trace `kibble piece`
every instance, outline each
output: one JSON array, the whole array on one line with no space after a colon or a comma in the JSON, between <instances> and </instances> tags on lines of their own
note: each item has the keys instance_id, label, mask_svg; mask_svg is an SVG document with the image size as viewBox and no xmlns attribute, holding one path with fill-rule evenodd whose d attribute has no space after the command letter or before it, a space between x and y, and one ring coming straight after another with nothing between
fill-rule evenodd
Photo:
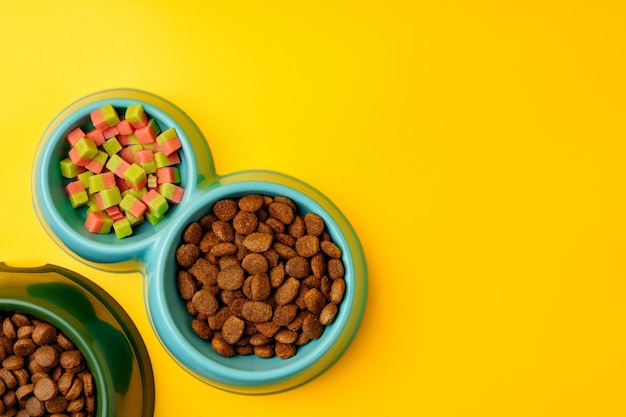
<instances>
[{"instance_id":1,"label":"kibble piece","mask_svg":"<svg viewBox=\"0 0 626 417\"><path fill-rule=\"evenodd\" d=\"M229 357L233 357L236 353L234 347L229 344L225 341L223 339L213 338L211 342L212 347L216 352L222 356Z\"/></svg>"},{"instance_id":2,"label":"kibble piece","mask_svg":"<svg viewBox=\"0 0 626 417\"><path fill-rule=\"evenodd\" d=\"M289 343L293 343L297 340L298 336L298 335L297 331L294 331L289 329L283 328L276 333L274 337L276 341L277 342L289 344Z\"/></svg>"},{"instance_id":3,"label":"kibble piece","mask_svg":"<svg viewBox=\"0 0 626 417\"><path fill-rule=\"evenodd\" d=\"M50 400L56 396L58 392L58 387L56 383L50 378L43 378L34 383L34 394L39 400L44 401Z\"/></svg>"},{"instance_id":4,"label":"kibble piece","mask_svg":"<svg viewBox=\"0 0 626 417\"><path fill-rule=\"evenodd\" d=\"M280 330L280 326L273 321L266 321L268 322L256 323L255 326L256 330L258 330L259 334L260 334L268 338L272 337ZM263 342L266 343L268 342Z\"/></svg>"},{"instance_id":5,"label":"kibble piece","mask_svg":"<svg viewBox=\"0 0 626 417\"><path fill-rule=\"evenodd\" d=\"M328 325L332 323L335 319L338 313L338 308L337 304L331 302L326 305L322 310L319 315L319 320L322 325Z\"/></svg>"},{"instance_id":6,"label":"kibble piece","mask_svg":"<svg viewBox=\"0 0 626 417\"><path fill-rule=\"evenodd\" d=\"M195 293L191 301L193 305L198 312L209 316L215 313L218 309L219 305L217 300L210 290L203 289Z\"/></svg>"},{"instance_id":7,"label":"kibble piece","mask_svg":"<svg viewBox=\"0 0 626 417\"><path fill-rule=\"evenodd\" d=\"M303 218L299 215L295 217L293 222L289 225L288 231L290 235L296 239L297 239L305 235L306 231L306 227Z\"/></svg>"},{"instance_id":8,"label":"kibble piece","mask_svg":"<svg viewBox=\"0 0 626 417\"><path fill-rule=\"evenodd\" d=\"M277 342L275 346L275 350L276 356L280 357L282 359L287 359L292 357L296 355L297 349L294 343L285 343Z\"/></svg>"},{"instance_id":9,"label":"kibble piece","mask_svg":"<svg viewBox=\"0 0 626 417\"><path fill-rule=\"evenodd\" d=\"M244 294L251 300L261 301L267 299L271 292L271 287L269 277L264 273L259 274L251 275L246 281L249 285L248 293L244 287Z\"/></svg>"},{"instance_id":10,"label":"kibble piece","mask_svg":"<svg viewBox=\"0 0 626 417\"><path fill-rule=\"evenodd\" d=\"M244 247L253 252L264 252L268 250L272 244L273 236L268 233L264 233L256 232L248 235L244 238L243 243Z\"/></svg>"},{"instance_id":11,"label":"kibble piece","mask_svg":"<svg viewBox=\"0 0 626 417\"><path fill-rule=\"evenodd\" d=\"M75 413L80 411L84 408L85 404L85 397L81 396L69 402L66 411L71 413Z\"/></svg>"},{"instance_id":12,"label":"kibble piece","mask_svg":"<svg viewBox=\"0 0 626 417\"><path fill-rule=\"evenodd\" d=\"M20 385L15 392L18 401L23 401L31 395L33 394L34 388L34 384L23 384L25 385Z\"/></svg>"},{"instance_id":13,"label":"kibble piece","mask_svg":"<svg viewBox=\"0 0 626 417\"><path fill-rule=\"evenodd\" d=\"M259 210L263 205L263 196L256 194L249 194L239 198L238 205L241 210L248 212L255 212Z\"/></svg>"},{"instance_id":14,"label":"kibble piece","mask_svg":"<svg viewBox=\"0 0 626 417\"><path fill-rule=\"evenodd\" d=\"M300 256L296 256L287 260L285 264L285 270L287 274L293 277L298 278L304 278L308 276L310 272L310 265L309 261L305 258Z\"/></svg>"},{"instance_id":15,"label":"kibble piece","mask_svg":"<svg viewBox=\"0 0 626 417\"><path fill-rule=\"evenodd\" d=\"M208 253L212 247L218 243L219 243L219 240L216 234L211 230L211 231L204 233L200 242L198 245L201 251L205 253Z\"/></svg>"},{"instance_id":16,"label":"kibble piece","mask_svg":"<svg viewBox=\"0 0 626 417\"><path fill-rule=\"evenodd\" d=\"M26 325L18 327L17 332L17 338L19 339L32 338L32 333L34 329L34 326L30 325Z\"/></svg>"},{"instance_id":17,"label":"kibble piece","mask_svg":"<svg viewBox=\"0 0 626 417\"><path fill-rule=\"evenodd\" d=\"M346 287L343 279L339 278L334 280L332 284L329 297L331 302L338 304L341 302L344 296Z\"/></svg>"},{"instance_id":18,"label":"kibble piece","mask_svg":"<svg viewBox=\"0 0 626 417\"><path fill-rule=\"evenodd\" d=\"M270 283L273 288L278 288L284 281L286 275L284 265L285 264L281 262L271 269L269 273Z\"/></svg>"},{"instance_id":19,"label":"kibble piece","mask_svg":"<svg viewBox=\"0 0 626 417\"><path fill-rule=\"evenodd\" d=\"M295 217L293 207L283 202L274 202L268 205L268 209L270 216L277 219L285 225L289 225L293 222Z\"/></svg>"},{"instance_id":20,"label":"kibble piece","mask_svg":"<svg viewBox=\"0 0 626 417\"><path fill-rule=\"evenodd\" d=\"M309 235L304 235L296 240L296 250L301 257L309 258L316 254L320 249L320 244L319 240L317 236Z\"/></svg>"},{"instance_id":21,"label":"kibble piece","mask_svg":"<svg viewBox=\"0 0 626 417\"><path fill-rule=\"evenodd\" d=\"M58 353L56 349L49 345L45 345L38 348L34 353L34 361L40 366L44 368L51 368L58 363Z\"/></svg>"},{"instance_id":22,"label":"kibble piece","mask_svg":"<svg viewBox=\"0 0 626 417\"><path fill-rule=\"evenodd\" d=\"M257 216L253 213L244 211L239 211L233 219L233 227L237 233L245 234L246 235L251 233L255 231L258 225L258 220Z\"/></svg>"},{"instance_id":23,"label":"kibble piece","mask_svg":"<svg viewBox=\"0 0 626 417\"><path fill-rule=\"evenodd\" d=\"M243 258L241 265L245 271L249 274L254 275L252 274L267 273L269 266L268 261L266 257L259 253L250 253Z\"/></svg>"},{"instance_id":24,"label":"kibble piece","mask_svg":"<svg viewBox=\"0 0 626 417\"><path fill-rule=\"evenodd\" d=\"M239 266L233 266L219 272L217 278L217 283L220 288L227 290L234 290L239 289L243 285L244 279L244 270Z\"/></svg>"},{"instance_id":25,"label":"kibble piece","mask_svg":"<svg viewBox=\"0 0 626 417\"><path fill-rule=\"evenodd\" d=\"M278 305L286 304L290 303L295 300L299 292L300 286L300 282L296 279L292 277L288 277L285 281L281 286L277 288L274 298Z\"/></svg>"},{"instance_id":26,"label":"kibble piece","mask_svg":"<svg viewBox=\"0 0 626 417\"><path fill-rule=\"evenodd\" d=\"M266 345L255 346L254 349L254 354L262 358L269 358L275 355L274 346L271 344L264 344Z\"/></svg>"},{"instance_id":27,"label":"kibble piece","mask_svg":"<svg viewBox=\"0 0 626 417\"><path fill-rule=\"evenodd\" d=\"M224 341L232 345L236 343L242 336L244 332L245 324L243 320L237 317L231 315L224 323L222 330L222 336Z\"/></svg>"},{"instance_id":28,"label":"kibble piece","mask_svg":"<svg viewBox=\"0 0 626 417\"><path fill-rule=\"evenodd\" d=\"M244 345L236 345L235 348L236 353L243 356L247 356L253 354L254 352L254 348L251 344L248 344Z\"/></svg>"},{"instance_id":29,"label":"kibble piece","mask_svg":"<svg viewBox=\"0 0 626 417\"><path fill-rule=\"evenodd\" d=\"M230 199L224 199L216 202L213 206L213 212L217 218L223 221L228 221L232 219L236 214L238 210L238 205L234 200Z\"/></svg>"},{"instance_id":30,"label":"kibble piece","mask_svg":"<svg viewBox=\"0 0 626 417\"><path fill-rule=\"evenodd\" d=\"M197 245L186 243L179 246L176 251L176 260L179 265L187 268L193 265L200 255L200 249Z\"/></svg>"},{"instance_id":31,"label":"kibble piece","mask_svg":"<svg viewBox=\"0 0 626 417\"><path fill-rule=\"evenodd\" d=\"M17 312L15 312L11 317L11 319L15 325L19 328L30 325L31 321L25 314Z\"/></svg>"},{"instance_id":32,"label":"kibble piece","mask_svg":"<svg viewBox=\"0 0 626 417\"><path fill-rule=\"evenodd\" d=\"M11 371L15 370L20 369L24 366L25 362L24 358L22 356L12 355L11 355L2 361L2 366L6 369Z\"/></svg>"},{"instance_id":33,"label":"kibble piece","mask_svg":"<svg viewBox=\"0 0 626 417\"><path fill-rule=\"evenodd\" d=\"M312 314L309 314L304 317L302 324L302 333L311 339L315 339L319 338L322 334L324 330L324 326L320 322L316 316Z\"/></svg>"},{"instance_id":34,"label":"kibble piece","mask_svg":"<svg viewBox=\"0 0 626 417\"><path fill-rule=\"evenodd\" d=\"M57 396L49 400L45 401L45 407L48 412L52 414L59 413L63 413L67 408L69 401L62 396Z\"/></svg>"},{"instance_id":35,"label":"kibble piece","mask_svg":"<svg viewBox=\"0 0 626 417\"><path fill-rule=\"evenodd\" d=\"M192 328L195 333L201 338L205 340L209 340L213 335L213 333L206 320L201 320L196 318L192 322Z\"/></svg>"},{"instance_id":36,"label":"kibble piece","mask_svg":"<svg viewBox=\"0 0 626 417\"><path fill-rule=\"evenodd\" d=\"M314 213L308 213L304 215L304 221L306 229L307 234L317 236L321 235L324 230L324 222L322 218L318 215Z\"/></svg>"},{"instance_id":37,"label":"kibble piece","mask_svg":"<svg viewBox=\"0 0 626 417\"><path fill-rule=\"evenodd\" d=\"M95 386L93 376L91 373L82 373L78 376L83 380L83 388L85 395L89 396L94 395L95 391Z\"/></svg>"},{"instance_id":38,"label":"kibble piece","mask_svg":"<svg viewBox=\"0 0 626 417\"><path fill-rule=\"evenodd\" d=\"M273 322L280 326L285 326L292 322L296 316L298 309L297 305L290 303L288 304L280 305L276 307L273 316Z\"/></svg>"},{"instance_id":39,"label":"kibble piece","mask_svg":"<svg viewBox=\"0 0 626 417\"><path fill-rule=\"evenodd\" d=\"M272 246L273 249L277 252L280 257L281 258L286 259L290 259L295 257L299 255L298 254L297 251L293 248L287 245L283 244L279 242L275 242Z\"/></svg>"},{"instance_id":40,"label":"kibble piece","mask_svg":"<svg viewBox=\"0 0 626 417\"><path fill-rule=\"evenodd\" d=\"M235 235L235 231L231 224L225 221L219 220L212 223L212 230L215 234L220 242L233 242Z\"/></svg>"},{"instance_id":41,"label":"kibble piece","mask_svg":"<svg viewBox=\"0 0 626 417\"><path fill-rule=\"evenodd\" d=\"M74 374L71 372L64 372L59 378L57 381L58 389L60 394L64 396L68 393L72 385L74 378Z\"/></svg>"},{"instance_id":42,"label":"kibble piece","mask_svg":"<svg viewBox=\"0 0 626 417\"><path fill-rule=\"evenodd\" d=\"M334 258L329 260L327 264L327 268L328 274L331 279L334 279L343 278L345 272L343 262L339 259L334 259Z\"/></svg>"},{"instance_id":43,"label":"kibble piece","mask_svg":"<svg viewBox=\"0 0 626 417\"><path fill-rule=\"evenodd\" d=\"M269 321L272 317L272 307L268 304L264 302L260 301L248 301L243 304L242 311L242 315L245 319L256 323Z\"/></svg>"},{"instance_id":44,"label":"kibble piece","mask_svg":"<svg viewBox=\"0 0 626 417\"><path fill-rule=\"evenodd\" d=\"M55 327L47 323L41 323L37 324L33 330L32 337L33 341L37 344L41 346L53 343L57 337L57 331Z\"/></svg>"},{"instance_id":45,"label":"kibble piece","mask_svg":"<svg viewBox=\"0 0 626 417\"><path fill-rule=\"evenodd\" d=\"M314 276L318 278L322 278L326 272L326 262L324 254L321 252L316 253L311 259L310 266L311 266L311 270Z\"/></svg>"},{"instance_id":46,"label":"kibble piece","mask_svg":"<svg viewBox=\"0 0 626 417\"><path fill-rule=\"evenodd\" d=\"M190 300L193 296L197 290L195 282L193 276L189 272L185 271L179 271L177 275L177 283L179 292L181 296L184 300Z\"/></svg>"},{"instance_id":47,"label":"kibble piece","mask_svg":"<svg viewBox=\"0 0 626 417\"><path fill-rule=\"evenodd\" d=\"M197 222L193 222L187 226L183 232L182 238L184 242L198 245L200 243L203 233L202 226Z\"/></svg>"},{"instance_id":48,"label":"kibble piece","mask_svg":"<svg viewBox=\"0 0 626 417\"><path fill-rule=\"evenodd\" d=\"M199 220L199 224L200 224L204 232L207 232L211 231L212 224L217 218L213 213L209 213L204 216Z\"/></svg>"},{"instance_id":49,"label":"kibble piece","mask_svg":"<svg viewBox=\"0 0 626 417\"><path fill-rule=\"evenodd\" d=\"M33 396L28 398L25 402L24 408L29 415L33 417L38 417L43 415L45 411L43 402L35 397Z\"/></svg>"},{"instance_id":50,"label":"kibble piece","mask_svg":"<svg viewBox=\"0 0 626 417\"><path fill-rule=\"evenodd\" d=\"M8 389L13 389L18 386L18 381L12 373L8 370L4 368L0 368L0 378Z\"/></svg>"},{"instance_id":51,"label":"kibble piece","mask_svg":"<svg viewBox=\"0 0 626 417\"><path fill-rule=\"evenodd\" d=\"M323 241L321 242L320 243L320 247L325 254L332 258L336 259L341 258L342 254L341 250L337 245L330 241Z\"/></svg>"},{"instance_id":52,"label":"kibble piece","mask_svg":"<svg viewBox=\"0 0 626 417\"><path fill-rule=\"evenodd\" d=\"M5 336L10 339L14 339L17 337L17 333L16 328L13 322L8 318L9 317L5 318L3 322L2 331L4 335Z\"/></svg>"},{"instance_id":53,"label":"kibble piece","mask_svg":"<svg viewBox=\"0 0 626 417\"><path fill-rule=\"evenodd\" d=\"M83 383L81 379L79 378L75 378L72 382L71 386L67 393L65 394L65 398L71 401L76 399L82 394L83 388Z\"/></svg>"},{"instance_id":54,"label":"kibble piece","mask_svg":"<svg viewBox=\"0 0 626 417\"><path fill-rule=\"evenodd\" d=\"M312 288L306 292L304 296L304 302L307 309L314 314L319 316L322 310L327 304L327 299L321 291L316 288Z\"/></svg>"},{"instance_id":55,"label":"kibble piece","mask_svg":"<svg viewBox=\"0 0 626 417\"><path fill-rule=\"evenodd\" d=\"M215 314L208 317L207 320L210 328L214 331L222 330L224 324L228 317L231 315L229 307L223 307L218 309L218 310Z\"/></svg>"},{"instance_id":56,"label":"kibble piece","mask_svg":"<svg viewBox=\"0 0 626 417\"><path fill-rule=\"evenodd\" d=\"M79 350L68 350L70 351L65 351L60 354L59 361L60 364L63 368L68 369L76 367L83 361L83 356Z\"/></svg>"}]
</instances>

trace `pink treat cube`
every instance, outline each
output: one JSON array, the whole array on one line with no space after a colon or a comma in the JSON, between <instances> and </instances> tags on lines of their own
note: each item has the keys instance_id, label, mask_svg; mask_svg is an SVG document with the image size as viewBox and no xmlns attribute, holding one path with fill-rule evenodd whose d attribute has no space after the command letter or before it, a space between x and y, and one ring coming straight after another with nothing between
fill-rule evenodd
<instances>
[{"instance_id":1,"label":"pink treat cube","mask_svg":"<svg viewBox=\"0 0 626 417\"><path fill-rule=\"evenodd\" d=\"M109 139L110 138L118 135L119 133L117 126L117 125L108 128L102 131L103 136L105 139Z\"/></svg>"},{"instance_id":2,"label":"pink treat cube","mask_svg":"<svg viewBox=\"0 0 626 417\"><path fill-rule=\"evenodd\" d=\"M109 128L108 124L107 123L103 116L101 109L96 109L90 113L90 117L93 124L96 129L100 131L103 131Z\"/></svg>"},{"instance_id":3,"label":"pink treat cube","mask_svg":"<svg viewBox=\"0 0 626 417\"><path fill-rule=\"evenodd\" d=\"M182 148L182 145L179 139L180 138L175 137L161 144L160 145L160 150L167 156L178 150Z\"/></svg>"},{"instance_id":4,"label":"pink treat cube","mask_svg":"<svg viewBox=\"0 0 626 417\"><path fill-rule=\"evenodd\" d=\"M105 138L102 132L96 129L93 129L85 134L85 137L89 138L93 140L97 146L101 146L105 141Z\"/></svg>"},{"instance_id":5,"label":"pink treat cube","mask_svg":"<svg viewBox=\"0 0 626 417\"><path fill-rule=\"evenodd\" d=\"M72 147L76 144L77 141L83 137L85 137L85 134L83 130L79 127L74 129L68 133L67 138L68 141Z\"/></svg>"},{"instance_id":6,"label":"pink treat cube","mask_svg":"<svg viewBox=\"0 0 626 417\"><path fill-rule=\"evenodd\" d=\"M134 132L134 128L131 125L127 120L122 118L118 124L116 126L118 131L120 135L129 135Z\"/></svg>"}]
</instances>

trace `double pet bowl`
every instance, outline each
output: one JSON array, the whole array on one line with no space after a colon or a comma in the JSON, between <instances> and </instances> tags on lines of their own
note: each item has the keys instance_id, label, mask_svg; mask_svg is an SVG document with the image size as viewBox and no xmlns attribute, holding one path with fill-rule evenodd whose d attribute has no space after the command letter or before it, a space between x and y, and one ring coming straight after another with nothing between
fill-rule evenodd
<instances>
[{"instance_id":1,"label":"double pet bowl","mask_svg":"<svg viewBox=\"0 0 626 417\"><path fill-rule=\"evenodd\" d=\"M346 218L334 204L316 189L290 176L270 171L247 171L217 176L207 142L195 123L175 105L153 94L133 89L113 89L89 95L68 106L53 120L44 133L34 161L32 183L34 205L39 219L51 238L70 253L94 268L118 274L139 269L144 275L144 300L150 322L160 342L174 360L194 376L212 386L241 394L270 394L295 388L317 377L337 361L346 350L357 332L365 307L367 292L367 271L363 252L358 237ZM322 218L333 241L341 248L345 274L346 291L337 316L320 338L300 347L296 355L288 359L247 356L223 357L213 351L207 342L196 335L189 324L191 318L177 288L175 251L182 242L183 229L209 212L215 201L227 198L236 198L247 194L285 196L294 201L302 215L312 211ZM67 156L67 134L75 128L88 125L90 112L110 103L118 110L140 103L162 130L174 127L182 144L180 154L180 184L185 190L183 199L178 205L171 205L163 220L155 225L142 225L126 238L118 239L115 234L92 234L84 228L84 211L73 209L64 191L65 180L60 173L59 162ZM51 292L50 299L44 295L41 300L24 295L24 305L75 335L97 333L98 329L75 329L76 320L63 320L60 312L66 310L71 316L76 313ZM140 336L134 329L128 337L129 345L143 348L134 360L124 364L132 374L149 375L141 388L145 397L152 399L151 373ZM99 345L82 344L88 361L96 373L118 359L90 352ZM32 280L48 282L50 273L41 274L26 274L29 278L18 281L25 286ZM135 328L126 316L117 315L110 323L126 323L128 328ZM101 409L99 415L116 415L112 407ZM104 296L97 299L105 305L114 305L114 301ZM20 304L18 290L11 304ZM2 294L0 298L0 309L6 306ZM82 284L95 286L83 277ZM48 310L57 310L59 314L48 314ZM101 404L112 400L103 398Z\"/></svg>"}]
</instances>

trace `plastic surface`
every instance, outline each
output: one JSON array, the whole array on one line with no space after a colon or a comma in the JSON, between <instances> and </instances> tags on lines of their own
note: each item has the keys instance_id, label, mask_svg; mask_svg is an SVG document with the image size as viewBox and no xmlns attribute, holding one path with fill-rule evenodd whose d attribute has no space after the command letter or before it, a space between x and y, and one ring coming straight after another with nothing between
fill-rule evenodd
<instances>
[{"instance_id":1,"label":"plastic surface","mask_svg":"<svg viewBox=\"0 0 626 417\"><path fill-rule=\"evenodd\" d=\"M176 362L198 378L216 387L237 393L256 394L274 393L297 387L321 374L343 354L356 334L365 308L367 293L367 270L363 252L358 237L346 218L334 204L313 187L287 175L266 171L248 171L219 176L215 172L211 154L203 135L183 111L161 98L139 90L119 89L101 92L86 97L69 106L56 117L44 133L33 166L34 206L43 226L57 243L92 266L117 271L136 269L143 271L145 279L146 307L153 327L160 341ZM314 212L322 217L333 240L342 248L345 270L346 292L335 321L327 327L322 337L300 348L295 356L287 360L276 358L264 359L253 356L229 358L221 357L191 330L189 315L176 287L177 266L174 256L185 227L209 212L214 202L223 198L241 196L250 193L288 196L298 205L300 213ZM162 129L172 127L176 129L183 146L180 152L181 186L185 188L184 197L180 204L171 208L161 222L155 226L144 224L137 228L131 236L120 240L113 233L106 235L91 234L83 228L84 214L79 210L74 210L66 197L58 165L67 152L66 134L72 129L85 124L91 111L108 103L119 109L134 103L142 103L148 114L156 119Z\"/></svg>"},{"instance_id":2,"label":"plastic surface","mask_svg":"<svg viewBox=\"0 0 626 417\"><path fill-rule=\"evenodd\" d=\"M66 334L83 354L94 377L97 393L97 417L152 416L154 408L154 380L149 356L140 334L130 318L119 304L99 286L83 276L63 268L53 265L31 268L10 267L0 262L0 310L23 312L40 318L50 323Z\"/></svg>"}]
</instances>

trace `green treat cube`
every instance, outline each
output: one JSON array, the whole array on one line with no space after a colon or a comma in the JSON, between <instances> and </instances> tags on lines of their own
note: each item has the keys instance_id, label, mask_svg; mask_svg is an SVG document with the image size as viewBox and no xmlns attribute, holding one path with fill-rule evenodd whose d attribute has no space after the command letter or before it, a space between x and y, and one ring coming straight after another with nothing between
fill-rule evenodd
<instances>
[{"instance_id":1,"label":"green treat cube","mask_svg":"<svg viewBox=\"0 0 626 417\"><path fill-rule=\"evenodd\" d=\"M147 204L148 212L154 216L159 218L164 216L165 212L168 210L169 206L166 199L161 195L154 191L154 196Z\"/></svg>"},{"instance_id":2,"label":"green treat cube","mask_svg":"<svg viewBox=\"0 0 626 417\"><path fill-rule=\"evenodd\" d=\"M140 200L138 199L131 194L126 193L128 194L123 195L122 198L121 202L119 204L120 208L127 212L131 209L134 204Z\"/></svg>"},{"instance_id":3,"label":"green treat cube","mask_svg":"<svg viewBox=\"0 0 626 417\"><path fill-rule=\"evenodd\" d=\"M66 178L70 179L74 178L79 174L79 170L78 166L73 163L69 157L60 161L60 167L61 175Z\"/></svg>"},{"instance_id":4,"label":"green treat cube","mask_svg":"<svg viewBox=\"0 0 626 417\"><path fill-rule=\"evenodd\" d=\"M153 159L152 161L145 162L141 162L139 163L141 167L145 170L146 174L151 174L156 173L157 167L156 168L156 163Z\"/></svg>"},{"instance_id":5,"label":"green treat cube","mask_svg":"<svg viewBox=\"0 0 626 417\"><path fill-rule=\"evenodd\" d=\"M131 133L131 134L127 136L127 145L130 145L139 144L139 141L134 133Z\"/></svg>"},{"instance_id":6,"label":"green treat cube","mask_svg":"<svg viewBox=\"0 0 626 417\"><path fill-rule=\"evenodd\" d=\"M93 175L88 177L88 189L91 194L99 192L105 189L106 187L104 179L104 174L95 174Z\"/></svg>"},{"instance_id":7,"label":"green treat cube","mask_svg":"<svg viewBox=\"0 0 626 417\"><path fill-rule=\"evenodd\" d=\"M144 147L139 143L135 144L133 144L128 146L132 154L134 160L136 157L136 152L144 149Z\"/></svg>"},{"instance_id":8,"label":"green treat cube","mask_svg":"<svg viewBox=\"0 0 626 417\"><path fill-rule=\"evenodd\" d=\"M114 126L120 122L119 116L117 112L114 107L110 104L107 104L100 108L102 115L103 119L107 124L109 127Z\"/></svg>"},{"instance_id":9,"label":"green treat cube","mask_svg":"<svg viewBox=\"0 0 626 417\"><path fill-rule=\"evenodd\" d=\"M83 185L87 190L89 187L89 178L95 174L91 171L86 171L77 175L77 179L83 183Z\"/></svg>"},{"instance_id":10,"label":"green treat cube","mask_svg":"<svg viewBox=\"0 0 626 417\"><path fill-rule=\"evenodd\" d=\"M153 225L155 225L165 218L165 216L157 217L147 211L144 215L144 216L149 223Z\"/></svg>"},{"instance_id":11,"label":"green treat cube","mask_svg":"<svg viewBox=\"0 0 626 417\"><path fill-rule=\"evenodd\" d=\"M131 195L136 198L136 199L141 200L142 196L147 193L147 189L145 186L137 190L131 188L122 192L122 196L123 198L127 195Z\"/></svg>"},{"instance_id":12,"label":"green treat cube","mask_svg":"<svg viewBox=\"0 0 626 417\"><path fill-rule=\"evenodd\" d=\"M77 193L70 195L69 198L71 204L73 208L76 208L87 204L89 196L85 190L84 190Z\"/></svg>"},{"instance_id":13,"label":"green treat cube","mask_svg":"<svg viewBox=\"0 0 626 417\"><path fill-rule=\"evenodd\" d=\"M135 163L133 163L124 173L124 179L130 183L133 187L137 187L148 181L147 178L146 171L142 167Z\"/></svg>"},{"instance_id":14,"label":"green treat cube","mask_svg":"<svg viewBox=\"0 0 626 417\"><path fill-rule=\"evenodd\" d=\"M98 212L103 210L100 210L95 199L95 194L89 194L88 196L87 207L87 211L86 209L87 214L93 211Z\"/></svg>"},{"instance_id":15,"label":"green treat cube","mask_svg":"<svg viewBox=\"0 0 626 417\"><path fill-rule=\"evenodd\" d=\"M75 146L74 146L78 154L81 158L85 158L90 159L95 156L98 152L98 148L93 140L89 138L83 137L76 142Z\"/></svg>"},{"instance_id":16,"label":"green treat cube","mask_svg":"<svg viewBox=\"0 0 626 417\"><path fill-rule=\"evenodd\" d=\"M142 148L148 150L150 150L154 152L156 149L156 144L154 143L148 143L146 144L142 144Z\"/></svg>"},{"instance_id":17,"label":"green treat cube","mask_svg":"<svg viewBox=\"0 0 626 417\"><path fill-rule=\"evenodd\" d=\"M125 119L132 123L140 122L142 119L144 114L144 110L141 104L135 104L127 107L125 114Z\"/></svg>"},{"instance_id":18,"label":"green treat cube","mask_svg":"<svg viewBox=\"0 0 626 417\"><path fill-rule=\"evenodd\" d=\"M133 232L131 224L128 218L123 218L118 220L113 223L113 227L116 235L119 240L125 237L130 236Z\"/></svg>"},{"instance_id":19,"label":"green treat cube","mask_svg":"<svg viewBox=\"0 0 626 417\"><path fill-rule=\"evenodd\" d=\"M151 129L154 133L155 135L159 135L161 132L161 130L158 124L155 119L150 119L148 122L149 129Z\"/></svg>"},{"instance_id":20,"label":"green treat cube","mask_svg":"<svg viewBox=\"0 0 626 417\"><path fill-rule=\"evenodd\" d=\"M134 227L143 223L145 220L143 216L138 218L132 215L131 213L127 212L125 214L127 218L131 225L132 226Z\"/></svg>"},{"instance_id":21,"label":"green treat cube","mask_svg":"<svg viewBox=\"0 0 626 417\"><path fill-rule=\"evenodd\" d=\"M173 138L177 137L177 135L175 130L172 126L172 128L167 129L157 136L156 140L159 145L161 145L166 142Z\"/></svg>"},{"instance_id":22,"label":"green treat cube","mask_svg":"<svg viewBox=\"0 0 626 417\"><path fill-rule=\"evenodd\" d=\"M109 156L111 156L117 153L122 149L122 145L121 145L116 137L111 137L102 144L103 149L104 149Z\"/></svg>"},{"instance_id":23,"label":"green treat cube","mask_svg":"<svg viewBox=\"0 0 626 417\"><path fill-rule=\"evenodd\" d=\"M163 152L159 151L154 153L154 159L157 169L160 168L165 167L170 165L170 163L169 159Z\"/></svg>"},{"instance_id":24,"label":"green treat cube","mask_svg":"<svg viewBox=\"0 0 626 417\"><path fill-rule=\"evenodd\" d=\"M99 193L102 203L104 209L108 208L113 206L119 204L122 200L121 194L118 187L116 186L100 191Z\"/></svg>"},{"instance_id":25,"label":"green treat cube","mask_svg":"<svg viewBox=\"0 0 626 417\"><path fill-rule=\"evenodd\" d=\"M96 161L95 162L100 164L104 167L106 163L108 158L108 154L104 151L98 150L96 154L92 157L92 161Z\"/></svg>"}]
</instances>

